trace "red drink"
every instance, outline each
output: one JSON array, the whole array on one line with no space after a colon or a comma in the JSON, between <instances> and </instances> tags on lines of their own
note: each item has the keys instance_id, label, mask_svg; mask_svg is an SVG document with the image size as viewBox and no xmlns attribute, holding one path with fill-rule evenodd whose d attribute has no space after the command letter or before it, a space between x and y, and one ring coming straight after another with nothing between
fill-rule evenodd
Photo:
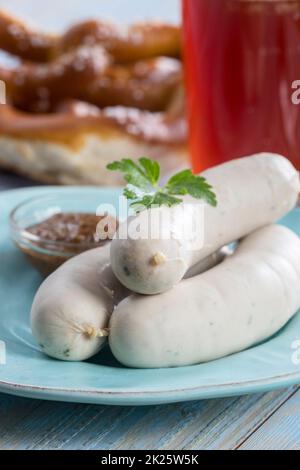
<instances>
[{"instance_id":1,"label":"red drink","mask_svg":"<svg viewBox=\"0 0 300 470\"><path fill-rule=\"evenodd\" d=\"M300 80L300 0L183 0L184 30L184 43L190 131L190 146L194 170L198 172L206 168L231 159L263 151L270 151L280 153L286 156L300 169L300 104L294 104L291 97L300 98L300 92L292 88L293 81Z\"/></svg>"}]
</instances>

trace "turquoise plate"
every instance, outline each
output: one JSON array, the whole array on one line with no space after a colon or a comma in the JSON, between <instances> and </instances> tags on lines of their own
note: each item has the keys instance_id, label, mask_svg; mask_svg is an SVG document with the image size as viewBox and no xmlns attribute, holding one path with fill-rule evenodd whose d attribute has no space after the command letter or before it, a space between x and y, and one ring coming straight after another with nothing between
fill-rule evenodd
<instances>
[{"instance_id":1,"label":"turquoise plate","mask_svg":"<svg viewBox=\"0 0 300 470\"><path fill-rule=\"evenodd\" d=\"M71 192L79 188L66 188L42 187L3 192L0 197L0 363L4 361L4 348L6 352L6 364L0 364L0 391L12 394L35 398L88 403L127 405L142 405L166 403L237 395L265 391L300 383L300 312L274 337L262 344L237 354L208 363L188 367L156 370L137 370L124 368L113 359L108 348L104 350L96 357L86 363L65 363L48 358L41 353L30 332L29 317L30 306L36 290L41 281L40 276L31 268L18 250L9 239L8 213L14 206L29 197L61 191ZM82 191L89 191L98 201L118 203L119 190L82 188ZM295 209L282 221L300 235L300 209Z\"/></svg>"}]
</instances>

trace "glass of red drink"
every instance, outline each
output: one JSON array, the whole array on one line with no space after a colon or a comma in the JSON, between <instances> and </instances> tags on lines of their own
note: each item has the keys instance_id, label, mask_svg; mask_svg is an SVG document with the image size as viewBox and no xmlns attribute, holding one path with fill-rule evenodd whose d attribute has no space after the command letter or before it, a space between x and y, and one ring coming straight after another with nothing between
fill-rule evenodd
<instances>
[{"instance_id":1,"label":"glass of red drink","mask_svg":"<svg viewBox=\"0 0 300 470\"><path fill-rule=\"evenodd\" d=\"M228 160L258 152L269 151L283 154L290 159L295 166L300 170L300 90L296 91L300 85L300 0L183 0L184 48L190 132L190 145L193 167L196 172Z\"/></svg>"}]
</instances>

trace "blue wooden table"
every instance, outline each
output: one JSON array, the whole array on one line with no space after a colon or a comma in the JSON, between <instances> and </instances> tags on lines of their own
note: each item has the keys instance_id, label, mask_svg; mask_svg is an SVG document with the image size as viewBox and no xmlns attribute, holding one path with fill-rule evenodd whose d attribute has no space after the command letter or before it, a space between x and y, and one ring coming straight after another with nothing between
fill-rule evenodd
<instances>
[{"instance_id":1,"label":"blue wooden table","mask_svg":"<svg viewBox=\"0 0 300 470\"><path fill-rule=\"evenodd\" d=\"M190 450L213 449L300 449L300 387L294 387L263 394L256 394L247 396L158 406L134 407L97 406L54 402L26 399L0 394L0 449L167 449L186 449ZM35 184L34 183L3 172L0 176L0 190Z\"/></svg>"},{"instance_id":2,"label":"blue wooden table","mask_svg":"<svg viewBox=\"0 0 300 470\"><path fill-rule=\"evenodd\" d=\"M300 449L300 391L297 387L264 394L214 400L201 401L159 406L143 407L120 407L72 404L24 399L0 394L0 449L86 449L102 450L157 449L161 450L176 449L198 450L207 449Z\"/></svg>"}]
</instances>

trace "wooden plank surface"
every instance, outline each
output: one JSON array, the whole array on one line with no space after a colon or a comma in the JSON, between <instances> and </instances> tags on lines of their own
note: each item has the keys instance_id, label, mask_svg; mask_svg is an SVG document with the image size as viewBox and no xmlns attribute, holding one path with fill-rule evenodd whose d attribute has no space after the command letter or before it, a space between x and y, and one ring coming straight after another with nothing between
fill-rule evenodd
<instances>
[{"instance_id":1,"label":"wooden plank surface","mask_svg":"<svg viewBox=\"0 0 300 470\"><path fill-rule=\"evenodd\" d=\"M300 392L295 395L295 387L263 394L159 406L143 407L124 407L87 405L37 401L0 394L0 449L123 449L234 449L246 444L248 436L253 440L255 430L272 418L284 408L290 397L298 396ZM297 413L297 426L299 426L300 418ZM291 445L295 446L295 442L291 439Z\"/></svg>"},{"instance_id":2,"label":"wooden plank surface","mask_svg":"<svg viewBox=\"0 0 300 470\"><path fill-rule=\"evenodd\" d=\"M289 449L296 450L300 450L300 388L288 401L287 401L254 433L240 446L240 449L277 450L285 450Z\"/></svg>"}]
</instances>

